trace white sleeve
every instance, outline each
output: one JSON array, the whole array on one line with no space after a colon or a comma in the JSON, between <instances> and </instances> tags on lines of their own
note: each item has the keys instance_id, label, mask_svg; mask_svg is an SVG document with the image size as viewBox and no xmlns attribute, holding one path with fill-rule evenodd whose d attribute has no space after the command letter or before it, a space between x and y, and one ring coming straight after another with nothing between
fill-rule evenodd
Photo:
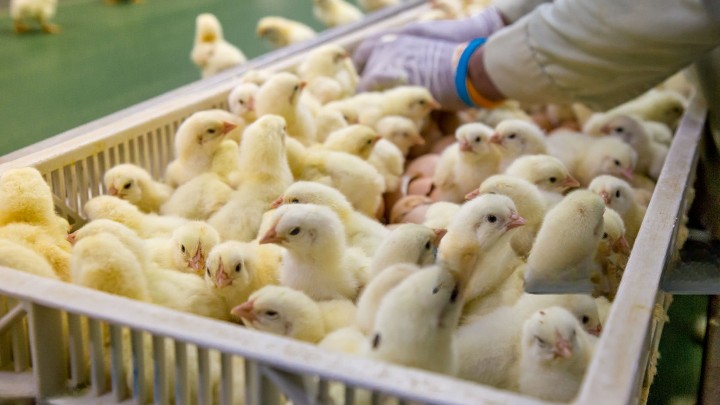
<instances>
[{"instance_id":1,"label":"white sleeve","mask_svg":"<svg viewBox=\"0 0 720 405\"><path fill-rule=\"evenodd\" d=\"M598 109L606 109L639 95L720 44L720 22L710 15L703 5L703 0L558 0L551 4L542 5L515 23L494 34L483 48L485 68L494 84L506 97L529 103L567 103L578 101Z\"/></svg>"}]
</instances>

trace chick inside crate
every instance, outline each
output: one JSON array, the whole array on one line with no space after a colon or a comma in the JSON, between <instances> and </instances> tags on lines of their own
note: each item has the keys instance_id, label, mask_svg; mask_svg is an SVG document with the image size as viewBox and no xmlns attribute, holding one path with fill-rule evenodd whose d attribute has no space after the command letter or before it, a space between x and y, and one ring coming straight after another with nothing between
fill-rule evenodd
<instances>
[{"instance_id":1,"label":"chick inside crate","mask_svg":"<svg viewBox=\"0 0 720 405\"><path fill-rule=\"evenodd\" d=\"M363 37L417 18L426 7L405 6L235 69L90 126L44 149L32 151L0 166L0 266L4 304L0 330L0 398L66 403L144 401L187 403L450 403L643 403L654 372L655 357L669 296L658 289L661 274L686 236L683 226L704 112L703 99L682 97L666 86L602 114L555 104L527 109L510 102L498 109L440 113L426 88L400 87L377 93L351 94L358 75L345 56ZM526 294L524 289L547 293L569 279L577 294ZM333 66L329 73L315 75L314 62ZM327 83L342 90L327 100ZM686 114L671 114L679 106Z\"/></svg>"}]
</instances>

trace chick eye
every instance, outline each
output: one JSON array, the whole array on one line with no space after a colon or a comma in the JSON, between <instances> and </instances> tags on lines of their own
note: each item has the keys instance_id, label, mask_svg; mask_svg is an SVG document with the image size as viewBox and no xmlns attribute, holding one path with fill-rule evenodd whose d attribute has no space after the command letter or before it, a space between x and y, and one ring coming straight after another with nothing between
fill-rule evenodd
<instances>
[{"instance_id":1,"label":"chick eye","mask_svg":"<svg viewBox=\"0 0 720 405\"><path fill-rule=\"evenodd\" d=\"M267 310L269 311L265 311L265 315L271 318L276 318L278 316L278 312L273 310Z\"/></svg>"},{"instance_id":2,"label":"chick eye","mask_svg":"<svg viewBox=\"0 0 720 405\"><path fill-rule=\"evenodd\" d=\"M589 321L590 320L588 316L586 315L582 317L582 322L583 324L587 324Z\"/></svg>"},{"instance_id":3,"label":"chick eye","mask_svg":"<svg viewBox=\"0 0 720 405\"><path fill-rule=\"evenodd\" d=\"M287 131L287 127L284 125L282 129L285 133Z\"/></svg>"},{"instance_id":4,"label":"chick eye","mask_svg":"<svg viewBox=\"0 0 720 405\"><path fill-rule=\"evenodd\" d=\"M123 187L124 189L128 189L132 186L132 182L130 182L126 183Z\"/></svg>"},{"instance_id":5,"label":"chick eye","mask_svg":"<svg viewBox=\"0 0 720 405\"><path fill-rule=\"evenodd\" d=\"M182 253L186 253L186 249L184 245L181 245L181 251Z\"/></svg>"},{"instance_id":6,"label":"chick eye","mask_svg":"<svg viewBox=\"0 0 720 405\"><path fill-rule=\"evenodd\" d=\"M475 138L475 142L478 143L480 143L482 139L481 140L481 136L480 138L479 136Z\"/></svg>"},{"instance_id":7,"label":"chick eye","mask_svg":"<svg viewBox=\"0 0 720 405\"><path fill-rule=\"evenodd\" d=\"M211 277L210 267L208 265L206 268L206 272L209 277Z\"/></svg>"},{"instance_id":8,"label":"chick eye","mask_svg":"<svg viewBox=\"0 0 720 405\"><path fill-rule=\"evenodd\" d=\"M300 227L294 227L296 228L292 228L289 233L291 235L298 235L300 232Z\"/></svg>"},{"instance_id":9,"label":"chick eye","mask_svg":"<svg viewBox=\"0 0 720 405\"><path fill-rule=\"evenodd\" d=\"M614 129L615 132L622 133L624 132L624 128L622 127L618 127Z\"/></svg>"},{"instance_id":10,"label":"chick eye","mask_svg":"<svg viewBox=\"0 0 720 405\"><path fill-rule=\"evenodd\" d=\"M242 271L241 270L241 265L239 262L235 267L235 271L238 272Z\"/></svg>"},{"instance_id":11,"label":"chick eye","mask_svg":"<svg viewBox=\"0 0 720 405\"><path fill-rule=\"evenodd\" d=\"M511 134L507 137L510 139L514 139L516 138L516 134L514 133L512 134Z\"/></svg>"},{"instance_id":12,"label":"chick eye","mask_svg":"<svg viewBox=\"0 0 720 405\"><path fill-rule=\"evenodd\" d=\"M342 116L345 121L350 121L350 118L346 115L344 115Z\"/></svg>"},{"instance_id":13,"label":"chick eye","mask_svg":"<svg viewBox=\"0 0 720 405\"><path fill-rule=\"evenodd\" d=\"M621 164L622 163L618 160L616 159L615 158L614 163L616 166L620 166Z\"/></svg>"},{"instance_id":14,"label":"chick eye","mask_svg":"<svg viewBox=\"0 0 720 405\"><path fill-rule=\"evenodd\" d=\"M241 99L239 100L239 104L244 105L245 103L245 101Z\"/></svg>"},{"instance_id":15,"label":"chick eye","mask_svg":"<svg viewBox=\"0 0 720 405\"><path fill-rule=\"evenodd\" d=\"M497 221L497 217L494 215L488 215L487 218L488 222L493 223L495 223Z\"/></svg>"},{"instance_id":16,"label":"chick eye","mask_svg":"<svg viewBox=\"0 0 720 405\"><path fill-rule=\"evenodd\" d=\"M425 249L428 250L430 250L431 246L431 242L429 241L427 241L425 245Z\"/></svg>"},{"instance_id":17,"label":"chick eye","mask_svg":"<svg viewBox=\"0 0 720 405\"><path fill-rule=\"evenodd\" d=\"M211 134L213 134L217 131L215 129L211 128L210 130L209 128L207 132Z\"/></svg>"},{"instance_id":18,"label":"chick eye","mask_svg":"<svg viewBox=\"0 0 720 405\"><path fill-rule=\"evenodd\" d=\"M608 238L608 234L607 233L603 233L602 239L606 239Z\"/></svg>"},{"instance_id":19,"label":"chick eye","mask_svg":"<svg viewBox=\"0 0 720 405\"><path fill-rule=\"evenodd\" d=\"M620 190L617 190L615 194L616 199L617 198L620 198L621 192L620 194Z\"/></svg>"},{"instance_id":20,"label":"chick eye","mask_svg":"<svg viewBox=\"0 0 720 405\"><path fill-rule=\"evenodd\" d=\"M299 199L295 198L294 197L291 201L291 203L298 203L300 202Z\"/></svg>"},{"instance_id":21,"label":"chick eye","mask_svg":"<svg viewBox=\"0 0 720 405\"><path fill-rule=\"evenodd\" d=\"M418 103L419 105L423 106L427 103L426 100L419 100Z\"/></svg>"},{"instance_id":22,"label":"chick eye","mask_svg":"<svg viewBox=\"0 0 720 405\"><path fill-rule=\"evenodd\" d=\"M298 91L299 89L299 85L295 85L293 89L293 91Z\"/></svg>"},{"instance_id":23,"label":"chick eye","mask_svg":"<svg viewBox=\"0 0 720 405\"><path fill-rule=\"evenodd\" d=\"M538 336L534 336L534 337L540 346L542 347L546 346L546 341L541 338Z\"/></svg>"},{"instance_id":24,"label":"chick eye","mask_svg":"<svg viewBox=\"0 0 720 405\"><path fill-rule=\"evenodd\" d=\"M368 145L372 144L372 140L370 139L366 141L367 146Z\"/></svg>"},{"instance_id":25,"label":"chick eye","mask_svg":"<svg viewBox=\"0 0 720 405\"><path fill-rule=\"evenodd\" d=\"M555 177L550 177L549 180L551 183L555 183L557 180L557 178Z\"/></svg>"},{"instance_id":26,"label":"chick eye","mask_svg":"<svg viewBox=\"0 0 720 405\"><path fill-rule=\"evenodd\" d=\"M673 112L678 114L682 113L682 109L679 107L674 107L672 110Z\"/></svg>"}]
</instances>

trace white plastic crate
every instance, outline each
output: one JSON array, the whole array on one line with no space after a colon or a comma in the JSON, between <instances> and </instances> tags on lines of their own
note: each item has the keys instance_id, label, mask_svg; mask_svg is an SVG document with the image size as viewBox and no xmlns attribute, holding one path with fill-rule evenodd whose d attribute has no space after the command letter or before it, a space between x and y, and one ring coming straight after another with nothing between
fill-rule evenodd
<instances>
[{"instance_id":1,"label":"white plastic crate","mask_svg":"<svg viewBox=\"0 0 720 405\"><path fill-rule=\"evenodd\" d=\"M40 400L60 403L137 402L153 391L156 404L169 402L168 376L175 375L175 403L211 403L208 373L201 373L197 387L188 386L186 347L198 347L199 370L207 366L208 353L218 351L223 355L219 403L232 403L232 373L245 373L245 403L250 404L275 404L283 401L281 394L296 404L329 403L329 382L345 385L345 404L360 403L355 397L357 390L372 390L371 404L396 398L397 403L489 404L539 404L543 401L445 376L356 357L332 353L307 344L192 315L6 269L0 270L0 400L33 396ZM351 48L368 35L411 21L427 7L416 0L394 10L385 10L358 24L328 32L315 41L270 54L252 61L249 65L185 87L12 154L0 161L0 174L11 168L33 166L40 170L53 190L57 210L78 226L84 221L79 211L86 201L105 192L102 182L103 172L117 163L130 162L144 167L158 178L173 156L173 135L184 118L199 110L226 107L226 96L246 69L258 67L282 70L296 65L310 46L332 41ZM697 151L706 113L704 101L698 96L694 97L678 129L594 357L575 404L642 404L648 374L652 372L669 296L658 289L662 274L669 265L680 219L687 210L688 194L697 162ZM136 377L133 389L126 392L123 363L119 336L128 327L132 334L134 361L142 361L142 335L153 336L153 364L164 364L165 339L173 340L177 363L174 369L158 367L152 388ZM235 356L244 358L244 370L233 370L231 358ZM111 362L104 364L104 351L111 351ZM191 387L198 397L190 398ZM86 320L90 331L83 331Z\"/></svg>"}]
</instances>

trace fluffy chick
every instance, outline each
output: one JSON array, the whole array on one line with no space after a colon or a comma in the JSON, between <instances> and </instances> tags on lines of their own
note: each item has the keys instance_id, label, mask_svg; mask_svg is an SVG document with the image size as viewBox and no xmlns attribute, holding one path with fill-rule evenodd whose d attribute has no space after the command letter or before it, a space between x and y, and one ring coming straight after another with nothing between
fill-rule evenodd
<instances>
[{"instance_id":1,"label":"fluffy chick","mask_svg":"<svg viewBox=\"0 0 720 405\"><path fill-rule=\"evenodd\" d=\"M283 72L276 74L261 86L255 97L255 105L258 116L269 114L275 114L281 116L285 119L287 127L287 133L307 146L313 145L315 138L315 123L310 112L300 101L300 96L305 83L296 76L290 73Z\"/></svg>"},{"instance_id":2,"label":"fluffy chick","mask_svg":"<svg viewBox=\"0 0 720 405\"><path fill-rule=\"evenodd\" d=\"M364 160L368 159L374 150L376 144L381 138L374 129L364 125L356 124L338 130L328 135L327 139L323 142L323 147L328 150L344 152L358 157Z\"/></svg>"},{"instance_id":3,"label":"fluffy chick","mask_svg":"<svg viewBox=\"0 0 720 405\"><path fill-rule=\"evenodd\" d=\"M573 314L561 307L552 307L535 312L523 325L520 350L518 388L521 393L548 401L569 402L576 396L584 377L587 367L593 356L596 339L585 331Z\"/></svg>"},{"instance_id":4,"label":"fluffy chick","mask_svg":"<svg viewBox=\"0 0 720 405\"><path fill-rule=\"evenodd\" d=\"M169 199L161 206L160 211L161 215L168 215L181 217L193 220L207 220L230 200L233 189L225 182L221 176L213 172L207 172L194 177L174 190Z\"/></svg>"},{"instance_id":5,"label":"fluffy chick","mask_svg":"<svg viewBox=\"0 0 720 405\"><path fill-rule=\"evenodd\" d=\"M313 15L323 24L327 27L333 27L358 21L363 18L363 14L358 8L343 0L313 0Z\"/></svg>"},{"instance_id":6,"label":"fluffy chick","mask_svg":"<svg viewBox=\"0 0 720 405\"><path fill-rule=\"evenodd\" d=\"M285 148L285 119L275 115L267 115L261 117L246 129L240 149L240 186L230 197L229 202L214 214L208 222L216 228L223 239L233 239L246 242L255 239L260 226L263 213L269 209L272 201L292 183L292 174L288 165Z\"/></svg>"},{"instance_id":7,"label":"fluffy chick","mask_svg":"<svg viewBox=\"0 0 720 405\"><path fill-rule=\"evenodd\" d=\"M347 249L342 224L338 216L328 207L309 204L293 204L279 207L275 213L273 227L260 239L260 244L273 243L286 248L280 272L280 281L282 285L300 290L317 300L323 300L343 298L354 300L358 293L359 287L365 283L368 260L360 250L353 248Z\"/></svg>"},{"instance_id":8,"label":"fluffy chick","mask_svg":"<svg viewBox=\"0 0 720 405\"><path fill-rule=\"evenodd\" d=\"M23 244L4 239L0 239L0 266L15 269L27 273L36 275L42 277L60 280L54 269L47 259L30 248L23 245Z\"/></svg>"},{"instance_id":9,"label":"fluffy chick","mask_svg":"<svg viewBox=\"0 0 720 405\"><path fill-rule=\"evenodd\" d=\"M532 293L566 292L570 287L573 291L590 292L593 288L590 282L590 275L597 267L593 260L603 233L603 217L605 205L602 199L595 193L585 190L579 190L571 193L547 213L530 252L527 262L528 269L525 275L525 291Z\"/></svg>"},{"instance_id":10,"label":"fluffy chick","mask_svg":"<svg viewBox=\"0 0 720 405\"><path fill-rule=\"evenodd\" d=\"M227 307L231 309L245 302L251 294L267 285L278 284L279 267L281 262L281 250L271 245L259 245L252 243L246 243L234 241L226 241L216 246L210 251L205 268L205 281L208 287L224 298Z\"/></svg>"},{"instance_id":11,"label":"fluffy chick","mask_svg":"<svg viewBox=\"0 0 720 405\"><path fill-rule=\"evenodd\" d=\"M31 19L36 20L40 23L42 31L53 34L60 32L60 28L56 25L49 22L55 15L57 7L57 0L10 0L10 15L13 21L13 27L16 33L22 33L29 30L26 20Z\"/></svg>"},{"instance_id":12,"label":"fluffy chick","mask_svg":"<svg viewBox=\"0 0 720 405\"><path fill-rule=\"evenodd\" d=\"M259 89L259 85L251 82L243 82L234 87L228 95L228 104L231 112L241 118L247 123L253 123L257 118L257 114L255 108L255 96Z\"/></svg>"},{"instance_id":13,"label":"fluffy chick","mask_svg":"<svg viewBox=\"0 0 720 405\"><path fill-rule=\"evenodd\" d=\"M379 93L368 93L369 97L366 100L366 106L361 112L359 116L360 123L374 127L382 118L389 116L403 116L412 120L418 128L421 128L425 120L432 110L440 108L440 104L437 102L426 88L418 86L401 86Z\"/></svg>"},{"instance_id":14,"label":"fluffy chick","mask_svg":"<svg viewBox=\"0 0 720 405\"><path fill-rule=\"evenodd\" d=\"M546 154L545 136L542 130L536 124L520 119L507 119L502 121L495 127L495 131L491 137L490 142L497 145L501 158L499 170L504 171L514 160L523 155Z\"/></svg>"},{"instance_id":15,"label":"fluffy chick","mask_svg":"<svg viewBox=\"0 0 720 405\"><path fill-rule=\"evenodd\" d=\"M455 346L454 332L459 320L462 305L458 283L450 272L439 266L435 266L421 271L414 272L386 294L381 303L376 316L367 356L407 366L453 375L457 372L458 361Z\"/></svg>"},{"instance_id":16,"label":"fluffy chick","mask_svg":"<svg viewBox=\"0 0 720 405\"><path fill-rule=\"evenodd\" d=\"M152 250L152 257L156 264L162 268L170 269L174 269L178 271L202 275L205 270L206 261L211 250L220 243L220 238L218 232L211 226L205 222L197 221L193 221L180 226L174 230L170 239L160 239L157 247Z\"/></svg>"},{"instance_id":17,"label":"fluffy chick","mask_svg":"<svg viewBox=\"0 0 720 405\"><path fill-rule=\"evenodd\" d=\"M629 245L632 246L636 238L645 215L646 207L636 202L633 189L629 184L621 179L611 176L597 176L589 185L588 189L600 196L608 207L613 209L622 217L626 232L625 233Z\"/></svg>"},{"instance_id":18,"label":"fluffy chick","mask_svg":"<svg viewBox=\"0 0 720 405\"><path fill-rule=\"evenodd\" d=\"M396 147L393 143L384 139L379 139L375 145L368 161L383 176L386 192L390 192L399 190L405 164L405 158L400 149Z\"/></svg>"},{"instance_id":19,"label":"fluffy chick","mask_svg":"<svg viewBox=\"0 0 720 405\"><path fill-rule=\"evenodd\" d=\"M141 238L149 238L172 235L173 230L189 221L183 218L167 216L159 216L155 214L144 214L135 206L127 201L111 196L99 196L92 199L86 203L83 209L85 214L89 220L104 219L109 219L120 223L135 231Z\"/></svg>"},{"instance_id":20,"label":"fluffy chick","mask_svg":"<svg viewBox=\"0 0 720 405\"><path fill-rule=\"evenodd\" d=\"M276 208L284 204L313 204L327 206L337 214L343 225L348 245L361 249L369 258L374 254L389 232L382 224L358 212L354 211L352 206L344 195L334 188L318 183L301 181L292 184L277 200L273 202L272 207Z\"/></svg>"},{"instance_id":21,"label":"fluffy chick","mask_svg":"<svg viewBox=\"0 0 720 405\"><path fill-rule=\"evenodd\" d=\"M0 240L5 240L20 244L33 251L46 259L53 269L57 277L64 281L70 281L71 269L70 263L71 259L71 245L64 237L60 238L49 233L45 227L23 223L13 223L0 227Z\"/></svg>"},{"instance_id":22,"label":"fluffy chick","mask_svg":"<svg viewBox=\"0 0 720 405\"><path fill-rule=\"evenodd\" d=\"M423 225L411 224L403 224L391 231L389 235L385 238L372 257L369 268L370 277L373 278L380 274L387 268L394 264L401 263L412 263L421 266L426 266L434 263L437 249L442 238L445 234L445 230L434 230Z\"/></svg>"},{"instance_id":23,"label":"fluffy chick","mask_svg":"<svg viewBox=\"0 0 720 405\"><path fill-rule=\"evenodd\" d=\"M595 138L588 135L567 130L557 131L549 137L547 143L549 153L561 160L582 185L587 186L593 178L603 174L610 174L632 180L634 170L637 160L637 154L630 145L614 137Z\"/></svg>"},{"instance_id":24,"label":"fluffy chick","mask_svg":"<svg viewBox=\"0 0 720 405\"><path fill-rule=\"evenodd\" d=\"M375 128L378 134L398 147L404 156L408 155L410 148L416 145L424 145L425 141L420 132L416 124L409 118L401 116L386 116L381 119L375 124Z\"/></svg>"},{"instance_id":25,"label":"fluffy chick","mask_svg":"<svg viewBox=\"0 0 720 405\"><path fill-rule=\"evenodd\" d=\"M297 74L300 79L307 82L311 90L315 80L319 78L331 79L339 84L342 92L340 97L347 97L354 94L359 80L358 74L346 50L337 44L326 44L311 51L297 67Z\"/></svg>"},{"instance_id":26,"label":"fluffy chick","mask_svg":"<svg viewBox=\"0 0 720 405\"><path fill-rule=\"evenodd\" d=\"M186 119L177 130L175 138L175 160L168 165L165 177L166 183L173 187L181 185L200 174L211 170L214 156L219 149L224 137L238 126L214 111L215 110L196 112Z\"/></svg>"},{"instance_id":27,"label":"fluffy chick","mask_svg":"<svg viewBox=\"0 0 720 405\"><path fill-rule=\"evenodd\" d=\"M580 183L570 174L566 166L558 159L552 156L546 155L530 155L518 158L505 170L505 174L512 176L521 178L537 186L544 198L547 208L551 208L558 203L566 192L572 188L579 187Z\"/></svg>"},{"instance_id":28,"label":"fluffy chick","mask_svg":"<svg viewBox=\"0 0 720 405\"><path fill-rule=\"evenodd\" d=\"M462 126L457 129L455 136L458 142L445 150L442 154L433 178L433 182L438 190L438 196L441 200L459 203L464 200L465 195L477 188L487 177L497 173L499 161L499 157L496 151L489 142L493 132L492 128L480 123L470 123Z\"/></svg>"},{"instance_id":29,"label":"fluffy chick","mask_svg":"<svg viewBox=\"0 0 720 405\"><path fill-rule=\"evenodd\" d=\"M124 199L137 206L144 212L148 213L153 212L158 212L160 206L166 202L172 193L172 188L165 184L153 180L150 174L144 169L138 166L131 164L121 164L115 166L106 172L104 176L104 183L109 195Z\"/></svg>"},{"instance_id":30,"label":"fluffy chick","mask_svg":"<svg viewBox=\"0 0 720 405\"><path fill-rule=\"evenodd\" d=\"M315 118L316 124L316 138L317 142L322 143L326 140L328 135L333 132L344 128L349 125L344 115L340 111L331 109L320 108L316 114Z\"/></svg>"},{"instance_id":31,"label":"fluffy chick","mask_svg":"<svg viewBox=\"0 0 720 405\"><path fill-rule=\"evenodd\" d=\"M306 41L314 38L318 35L311 27L296 21L276 16L266 16L259 20L256 27L256 35L261 38L267 41L275 48L279 48L300 42Z\"/></svg>"},{"instance_id":32,"label":"fluffy chick","mask_svg":"<svg viewBox=\"0 0 720 405\"><path fill-rule=\"evenodd\" d=\"M595 256L595 261L600 265L602 273L597 275L594 280L591 274L592 281L596 284L597 288L596 295L603 295L608 297L614 299L628 259L630 251L629 246L625 237L625 229L623 221L619 214L611 208L607 207L603 216L604 228L603 235Z\"/></svg>"},{"instance_id":33,"label":"fluffy chick","mask_svg":"<svg viewBox=\"0 0 720 405\"><path fill-rule=\"evenodd\" d=\"M194 45L191 55L191 60L201 69L202 77L207 78L229 68L245 63L247 59L240 49L226 41L223 37L222 27L219 21L214 15L208 13L204 13L197 16L196 21L196 31Z\"/></svg>"},{"instance_id":34,"label":"fluffy chick","mask_svg":"<svg viewBox=\"0 0 720 405\"><path fill-rule=\"evenodd\" d=\"M672 129L676 128L686 108L687 102L683 96L676 92L671 90L657 90L653 89L639 97L608 111L612 113L621 113L630 115L634 115L646 120L664 123Z\"/></svg>"}]
</instances>

